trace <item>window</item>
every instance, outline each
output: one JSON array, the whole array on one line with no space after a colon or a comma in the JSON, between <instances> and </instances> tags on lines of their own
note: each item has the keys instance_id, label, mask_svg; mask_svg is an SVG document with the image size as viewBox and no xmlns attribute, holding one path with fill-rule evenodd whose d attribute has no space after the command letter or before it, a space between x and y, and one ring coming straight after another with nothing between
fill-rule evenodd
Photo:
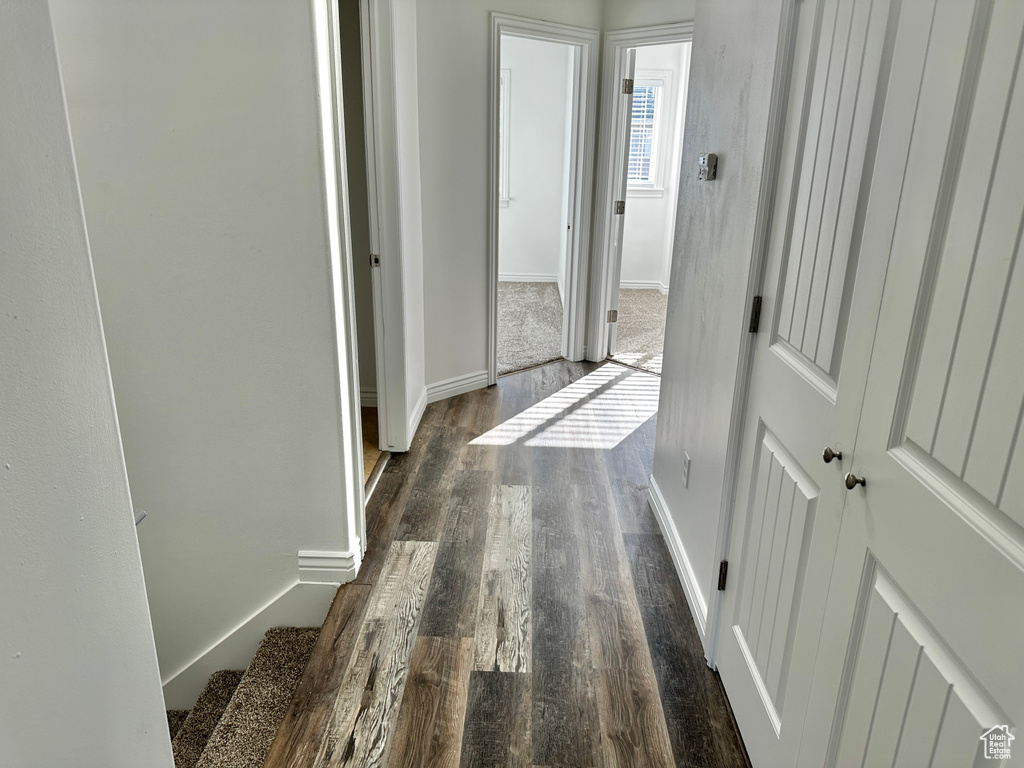
<instances>
[{"instance_id":1,"label":"window","mask_svg":"<svg viewBox=\"0 0 1024 768\"><path fill-rule=\"evenodd\" d=\"M499 81L499 142L500 146L499 157L499 181L498 194L500 207L509 207L509 146L510 84L510 69L501 69Z\"/></svg>"},{"instance_id":2,"label":"window","mask_svg":"<svg viewBox=\"0 0 1024 768\"><path fill-rule=\"evenodd\" d=\"M637 71L634 81L627 176L627 188L636 196L658 196L662 195L664 158L661 146L672 138L667 135L671 130L671 124L666 128L665 123L672 120L671 115L665 115L666 102L671 101L671 72L659 70Z\"/></svg>"},{"instance_id":3,"label":"window","mask_svg":"<svg viewBox=\"0 0 1024 768\"><path fill-rule=\"evenodd\" d=\"M661 87L653 85L635 85L633 90L632 117L627 181L631 184L653 186L654 180L655 119L660 99Z\"/></svg>"}]
</instances>

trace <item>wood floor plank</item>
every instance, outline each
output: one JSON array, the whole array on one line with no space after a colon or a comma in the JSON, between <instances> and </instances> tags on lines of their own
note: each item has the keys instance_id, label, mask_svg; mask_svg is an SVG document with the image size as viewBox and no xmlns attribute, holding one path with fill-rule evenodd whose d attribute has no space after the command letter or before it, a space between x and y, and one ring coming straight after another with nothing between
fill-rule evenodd
<instances>
[{"instance_id":1,"label":"wood floor plank","mask_svg":"<svg viewBox=\"0 0 1024 768\"><path fill-rule=\"evenodd\" d=\"M532 587L531 568L531 492L528 486L494 486L488 517L488 533L486 539L475 632L474 671L530 672L532 639L531 616Z\"/></svg>"},{"instance_id":2,"label":"wood floor plank","mask_svg":"<svg viewBox=\"0 0 1024 768\"><path fill-rule=\"evenodd\" d=\"M338 590L308 662L265 761L265 768L283 768L291 766L312 764L324 735L332 703L337 698L358 634L358 628L362 621L371 587L367 585L347 584Z\"/></svg>"},{"instance_id":3,"label":"wood floor plank","mask_svg":"<svg viewBox=\"0 0 1024 768\"><path fill-rule=\"evenodd\" d=\"M576 766L580 768L601 765L598 711L591 678L591 663L587 633L580 630L586 626L586 612L580 574L579 549L572 517L570 488L564 487L535 487L533 493L533 600L532 747L534 764L540 765Z\"/></svg>"},{"instance_id":4,"label":"wood floor plank","mask_svg":"<svg viewBox=\"0 0 1024 768\"><path fill-rule=\"evenodd\" d=\"M387 558L390 546L397 533L406 507L413 491L415 476L413 469L410 475L384 472L379 480L378 485L367 506L368 547L354 583L371 584L376 583Z\"/></svg>"},{"instance_id":5,"label":"wood floor plank","mask_svg":"<svg viewBox=\"0 0 1024 768\"><path fill-rule=\"evenodd\" d=\"M388 764L393 768L455 768L459 766L473 652L471 638L442 638L421 636L417 639L411 662Z\"/></svg>"},{"instance_id":6,"label":"wood floor plank","mask_svg":"<svg viewBox=\"0 0 1024 768\"><path fill-rule=\"evenodd\" d=\"M605 765L626 768L668 768L676 765L673 755L665 721L657 695L650 695L649 685L636 672L621 670L603 670L594 672L601 726L601 739Z\"/></svg>"},{"instance_id":7,"label":"wood floor plank","mask_svg":"<svg viewBox=\"0 0 1024 768\"><path fill-rule=\"evenodd\" d=\"M471 672L460 764L461 768L526 768L531 765L531 720L530 716L531 676L524 673L496 672L475 672Z\"/></svg>"},{"instance_id":8,"label":"wood floor plank","mask_svg":"<svg viewBox=\"0 0 1024 768\"><path fill-rule=\"evenodd\" d=\"M609 489L604 486L586 486L574 485L572 501L581 555L581 574L588 614L592 660L595 669L630 670L639 674L652 671L642 620L631 579Z\"/></svg>"},{"instance_id":9,"label":"wood floor plank","mask_svg":"<svg viewBox=\"0 0 1024 768\"><path fill-rule=\"evenodd\" d=\"M438 550L432 579L420 625L420 634L429 636L474 637L479 601L479 593L488 525L488 518L493 476L491 472L461 470L456 475Z\"/></svg>"},{"instance_id":10,"label":"wood floor plank","mask_svg":"<svg viewBox=\"0 0 1024 768\"><path fill-rule=\"evenodd\" d=\"M703 649L664 540L658 535L625 535L625 543L665 716L678 765L721 766L749 766L748 760L720 679L703 661Z\"/></svg>"},{"instance_id":11,"label":"wood floor plank","mask_svg":"<svg viewBox=\"0 0 1024 768\"><path fill-rule=\"evenodd\" d=\"M390 546L380 579L369 595L363 626L356 643L356 651L351 660L329 718L325 739L321 743L315 764L319 767L363 766L380 766L386 764L407 676L420 614L427 591L437 546L435 542L394 542Z\"/></svg>"},{"instance_id":12,"label":"wood floor plank","mask_svg":"<svg viewBox=\"0 0 1024 768\"><path fill-rule=\"evenodd\" d=\"M402 540L436 541L440 533L454 480L465 432L462 428L442 426L436 428L425 455L419 467L412 492L401 519L395 539Z\"/></svg>"},{"instance_id":13,"label":"wood floor plank","mask_svg":"<svg viewBox=\"0 0 1024 768\"><path fill-rule=\"evenodd\" d=\"M627 766L674 766L672 749L642 620L609 490L606 486L592 486L573 486L573 506L581 557L581 578L585 596L595 691L597 696L603 754L606 765Z\"/></svg>"}]
</instances>

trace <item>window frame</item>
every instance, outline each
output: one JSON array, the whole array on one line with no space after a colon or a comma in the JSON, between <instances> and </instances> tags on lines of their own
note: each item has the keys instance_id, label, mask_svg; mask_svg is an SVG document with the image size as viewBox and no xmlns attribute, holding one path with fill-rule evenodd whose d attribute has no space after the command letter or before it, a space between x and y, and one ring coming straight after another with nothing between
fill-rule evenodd
<instances>
[{"instance_id":1,"label":"window frame","mask_svg":"<svg viewBox=\"0 0 1024 768\"><path fill-rule=\"evenodd\" d=\"M637 70L634 75L634 90L638 87L656 87L654 116L652 122L652 133L650 163L650 174L648 180L630 180L627 173L627 195L633 197L662 197L664 193L664 185L667 174L667 156L672 153L663 151L665 142L669 137L665 136L671 128L672 114L666 114L665 105L674 96L671 70Z\"/></svg>"},{"instance_id":2,"label":"window frame","mask_svg":"<svg viewBox=\"0 0 1024 768\"><path fill-rule=\"evenodd\" d=\"M511 83L511 69L502 67L499 72L499 133L500 139L499 158L498 203L500 208L508 208L510 200L510 113L511 99L510 95Z\"/></svg>"}]
</instances>

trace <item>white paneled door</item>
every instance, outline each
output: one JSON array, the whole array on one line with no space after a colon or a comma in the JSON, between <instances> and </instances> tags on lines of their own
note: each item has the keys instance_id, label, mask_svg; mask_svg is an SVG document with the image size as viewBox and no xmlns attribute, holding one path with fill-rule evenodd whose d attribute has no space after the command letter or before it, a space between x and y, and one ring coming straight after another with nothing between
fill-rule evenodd
<instances>
[{"instance_id":1,"label":"white paneled door","mask_svg":"<svg viewBox=\"0 0 1024 768\"><path fill-rule=\"evenodd\" d=\"M798 4L778 181L764 281L761 327L755 348L730 549L731 566L718 630L717 663L754 766L792 768L796 763L809 698L813 668L846 493L843 480L854 442L888 252L859 253L859 235L866 197L862 192L876 163L900 161L906 153L893 146L878 154L877 138L892 50L888 44L896 20L889 0L808 0ZM823 461L826 447L835 457Z\"/></svg>"},{"instance_id":2,"label":"white paneled door","mask_svg":"<svg viewBox=\"0 0 1024 768\"><path fill-rule=\"evenodd\" d=\"M1024 213L1024 82L1019 76L1024 35L1024 4L1017 0L904 0L893 42L894 59L880 143L908 141L908 161L884 184L878 168L865 221L864 249L888 253L888 267L859 430L849 470L866 481L848 493L832 577L800 761L803 766L985 766L1001 763L985 751L1006 743L1024 764L1024 739L1006 739L1024 719L1024 448L1021 430L1024 394L1024 262L1019 257ZM995 727L992 743L981 736Z\"/></svg>"},{"instance_id":3,"label":"white paneled door","mask_svg":"<svg viewBox=\"0 0 1024 768\"><path fill-rule=\"evenodd\" d=\"M809 0L799 3L778 184L764 282L764 319L755 352L730 553L732 564L718 635L718 665L754 766L783 768L999 765L1024 716L1024 260L1019 258L1024 224L1024 79L1019 77L1024 41L1024 3L1016 0Z\"/></svg>"}]
</instances>

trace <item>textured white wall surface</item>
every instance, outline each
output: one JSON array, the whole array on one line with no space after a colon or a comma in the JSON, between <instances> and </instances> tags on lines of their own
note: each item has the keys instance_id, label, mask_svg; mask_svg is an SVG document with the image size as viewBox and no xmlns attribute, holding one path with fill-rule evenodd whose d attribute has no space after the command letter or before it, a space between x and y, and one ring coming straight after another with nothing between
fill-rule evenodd
<instances>
[{"instance_id":1,"label":"textured white wall surface","mask_svg":"<svg viewBox=\"0 0 1024 768\"><path fill-rule=\"evenodd\" d=\"M662 102L658 109L656 162L660 176L658 180L660 196L646 196L627 190L627 205L623 236L621 278L623 282L657 283L667 288L674 236L674 219L678 194L683 119L689 63L689 42L639 47L636 52L636 76L638 80L645 74L662 76L667 73L660 95Z\"/></svg>"},{"instance_id":2,"label":"textured white wall surface","mask_svg":"<svg viewBox=\"0 0 1024 768\"><path fill-rule=\"evenodd\" d=\"M46 4L0 0L0 219L0 520L0 767L19 768L66 766L129 768L173 765L129 492L50 21Z\"/></svg>"},{"instance_id":3,"label":"textured white wall surface","mask_svg":"<svg viewBox=\"0 0 1024 768\"><path fill-rule=\"evenodd\" d=\"M567 101L571 95L569 76L572 71L572 46L508 36L502 40L501 68L509 70L509 207L499 209L499 275L545 275L555 282L560 271L566 243L567 137L571 123L567 121Z\"/></svg>"},{"instance_id":4,"label":"textured white wall surface","mask_svg":"<svg viewBox=\"0 0 1024 768\"><path fill-rule=\"evenodd\" d=\"M696 0L604 0L604 30L609 31L693 20Z\"/></svg>"},{"instance_id":5,"label":"textured white wall surface","mask_svg":"<svg viewBox=\"0 0 1024 768\"><path fill-rule=\"evenodd\" d=\"M741 338L748 323L744 311L754 239L754 225L764 161L770 99L782 0L755 3L736 0L700 0L697 5L682 160L684 170L693 167L700 152L716 152L719 157L717 180L701 183L694 173L682 172L678 202L654 472L706 599L714 588L716 544ZM691 459L688 488L683 486L680 469L685 451Z\"/></svg>"},{"instance_id":6,"label":"textured white wall surface","mask_svg":"<svg viewBox=\"0 0 1024 768\"><path fill-rule=\"evenodd\" d=\"M339 392L311 3L270 0L131 0L54 0L53 13L125 451L135 502L149 514L138 530L161 669L165 681L288 588L298 578L298 550L347 551L353 543L347 540Z\"/></svg>"}]
</instances>

